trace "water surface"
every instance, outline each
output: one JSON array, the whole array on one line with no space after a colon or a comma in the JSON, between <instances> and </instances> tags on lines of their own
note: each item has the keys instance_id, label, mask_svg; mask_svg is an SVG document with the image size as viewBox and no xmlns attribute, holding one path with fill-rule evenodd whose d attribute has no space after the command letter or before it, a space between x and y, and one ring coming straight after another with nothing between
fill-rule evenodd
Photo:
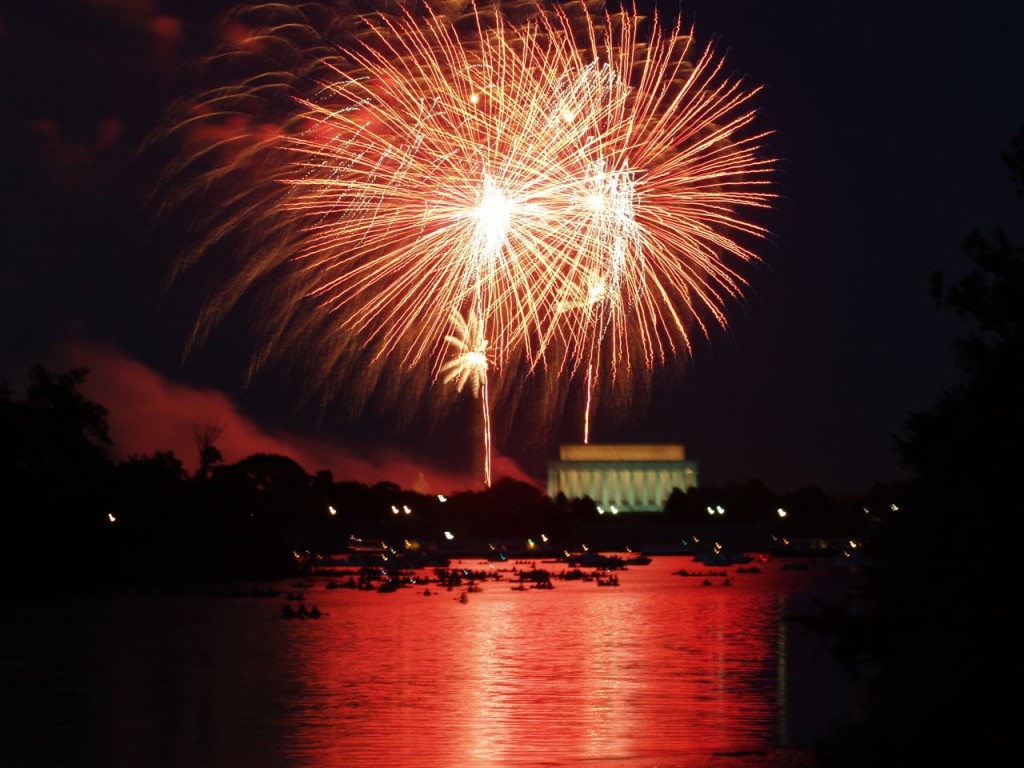
<instances>
[{"instance_id":1,"label":"water surface","mask_svg":"<svg viewBox=\"0 0 1024 768\"><path fill-rule=\"evenodd\" d=\"M849 575L817 562L806 572L782 571L780 561L763 563L759 574L707 568L685 557L657 557L652 564L621 570L619 587L598 587L594 581L554 581L554 590L512 590L514 565L464 561L462 565L495 574L463 602L460 589L405 587L393 593L325 588L326 578L303 588L305 603L324 612L319 620L281 619L284 593L299 587L281 582L279 597L219 596L106 597L17 605L3 637L4 680L0 731L8 748L4 765L206 768L504 766L700 766L716 753L761 751L808 744L851 715L850 685L819 638L783 616L813 606L813 595L834 596L851 587ZM727 571L730 587L717 574L706 587L701 577L676 575L679 569ZM558 563L537 563L555 573L566 569Z\"/></svg>"}]
</instances>

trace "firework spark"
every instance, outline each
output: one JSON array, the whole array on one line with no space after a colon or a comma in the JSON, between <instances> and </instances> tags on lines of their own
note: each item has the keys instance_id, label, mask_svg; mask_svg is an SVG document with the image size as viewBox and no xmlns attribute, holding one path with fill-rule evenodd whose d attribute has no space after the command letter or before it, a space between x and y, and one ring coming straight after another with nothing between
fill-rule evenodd
<instances>
[{"instance_id":1,"label":"firework spark","mask_svg":"<svg viewBox=\"0 0 1024 768\"><path fill-rule=\"evenodd\" d=\"M437 378L482 388L486 405L489 368L503 372L492 395L502 402L517 398L523 377L545 377L558 390L584 375L584 439L588 438L598 381L640 381L692 354L691 334L726 324L727 304L742 297L746 285L741 266L758 258L742 241L767 235L748 215L772 202L768 179L775 162L762 156L765 133L752 132L754 89L723 75L722 62L710 47L699 51L677 19L669 25L628 12L603 13L582 2L547 5L473 5L444 13L424 7L388 15L339 16L333 25L298 14L279 20L280 5L250 8L236 16L254 30L248 43L224 56L262 67L193 101L170 133L188 135L241 122L250 127L212 146L185 150L171 174L199 179L179 197L239 184L216 208L203 238L181 264L187 267L232 239L254 238L247 246L233 242L238 268L198 319L196 342L248 292L273 286L276 305L252 370L284 350L314 348L321 366L314 380L327 393L341 380L360 377L369 392L386 379L415 379L415 371L430 371L426 385L407 389L406 398L426 397Z\"/></svg>"}]
</instances>

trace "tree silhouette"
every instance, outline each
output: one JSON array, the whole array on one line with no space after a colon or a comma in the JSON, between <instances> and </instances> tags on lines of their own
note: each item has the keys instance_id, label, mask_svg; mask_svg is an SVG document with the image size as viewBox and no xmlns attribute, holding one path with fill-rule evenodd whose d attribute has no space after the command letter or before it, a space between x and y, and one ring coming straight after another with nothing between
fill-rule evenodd
<instances>
[{"instance_id":1,"label":"tree silhouette","mask_svg":"<svg viewBox=\"0 0 1024 768\"><path fill-rule=\"evenodd\" d=\"M113 466L107 455L111 444L105 407L86 399L78 390L88 377L88 369L78 368L57 375L36 364L30 371L23 400L15 400L6 381L0 389L0 478L8 498L18 501L9 507L5 521L9 545L5 566L24 567L23 557L33 562L45 557L72 567L87 564L94 555L89 549L102 541L103 527L110 522L105 510L110 473Z\"/></svg>"},{"instance_id":2,"label":"tree silhouette","mask_svg":"<svg viewBox=\"0 0 1024 768\"><path fill-rule=\"evenodd\" d=\"M193 426L193 441L197 448L199 460L196 477L202 479L209 479L213 467L221 462L223 458L221 451L216 447L216 441L222 436L227 426L210 423Z\"/></svg>"},{"instance_id":3,"label":"tree silhouette","mask_svg":"<svg viewBox=\"0 0 1024 768\"><path fill-rule=\"evenodd\" d=\"M972 270L952 286L940 274L932 277L932 293L940 308L952 310L969 323L970 331L953 345L962 381L944 394L931 408L912 414L897 445L912 475L906 507L885 518L879 538L878 567L872 574L868 593L875 607L856 627L861 652L879 661L881 672L868 683L866 716L851 730L822 748L821 767L864 765L893 766L928 764L977 765L998 760L1012 740L1016 725L1014 708L994 704L1019 658L1016 622L1004 585L1012 584L1016 553L1006 546L1019 489L1020 441L1024 428L1024 250L1000 230L989 238L972 231L962 247ZM1013 140L1012 151L1005 155L1018 196L1024 198L1024 129Z\"/></svg>"}]
</instances>

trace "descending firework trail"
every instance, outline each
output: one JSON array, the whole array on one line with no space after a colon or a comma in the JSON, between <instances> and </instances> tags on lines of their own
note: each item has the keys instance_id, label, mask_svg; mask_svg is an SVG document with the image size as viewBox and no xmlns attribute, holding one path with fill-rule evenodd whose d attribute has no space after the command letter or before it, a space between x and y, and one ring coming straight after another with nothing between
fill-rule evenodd
<instances>
[{"instance_id":1,"label":"descending firework trail","mask_svg":"<svg viewBox=\"0 0 1024 768\"><path fill-rule=\"evenodd\" d=\"M469 317L465 319L456 312L452 312L452 322L456 330L453 334L446 337L446 341L454 348L455 354L440 367L445 383L455 382L457 391L461 392L468 382L474 397L481 398L482 406L484 450L484 477L486 486L491 485L491 452L490 413L488 391L488 364L487 353L488 341L484 338L482 324L475 310L471 309Z\"/></svg>"},{"instance_id":2,"label":"descending firework trail","mask_svg":"<svg viewBox=\"0 0 1024 768\"><path fill-rule=\"evenodd\" d=\"M170 175L194 180L177 193L183 199L229 188L181 268L231 244L238 266L199 317L193 341L198 342L246 293L272 287L277 310L264 315L267 325L252 371L285 351L302 350L318 367L309 380L327 397L343 382L350 403L386 399L410 406L431 394L430 381L465 369L466 360L449 361L453 337L477 352L458 324L472 325L486 343L482 387L511 414L525 377L541 377L551 402L564 402L573 381L584 381L584 428L588 437L598 384L638 383L691 352L691 333L726 323L726 304L742 296L746 283L738 267L757 258L740 239L766 235L746 214L769 205L768 177L774 161L760 157L764 134L751 133L753 91L722 74L722 62L710 48L698 51L677 20L669 26L628 12L605 15L582 4L445 6L456 10L404 9L392 14L306 18L294 7L280 20L281 5L251 7L234 18L250 35L214 62L243 60L242 76L191 101L171 132L190 138Z\"/></svg>"}]
</instances>

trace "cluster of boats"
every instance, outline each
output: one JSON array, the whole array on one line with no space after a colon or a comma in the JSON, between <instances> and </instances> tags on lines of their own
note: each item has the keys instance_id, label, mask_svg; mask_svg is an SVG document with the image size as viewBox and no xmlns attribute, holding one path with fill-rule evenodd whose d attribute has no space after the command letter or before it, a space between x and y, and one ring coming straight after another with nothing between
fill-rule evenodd
<instances>
[{"instance_id":1,"label":"cluster of boats","mask_svg":"<svg viewBox=\"0 0 1024 768\"><path fill-rule=\"evenodd\" d=\"M641 553L630 555L625 557L617 554L608 554L586 551L582 552L565 553L561 560L574 567L589 567L610 570L624 569L633 566L649 565L651 561L650 557Z\"/></svg>"},{"instance_id":2,"label":"cluster of boats","mask_svg":"<svg viewBox=\"0 0 1024 768\"><path fill-rule=\"evenodd\" d=\"M620 572L634 565L642 566L652 562L648 555L629 552L625 554L584 552L565 552L561 558L543 563L564 563L571 567L555 570L539 567L537 561L519 560L510 568L474 570L463 567L436 566L432 576L425 575L422 570L365 565L354 571L337 571L332 574L339 577L326 582L326 589L352 589L390 593L406 587L421 587L423 596L435 594L431 586L450 591L459 590L459 599L467 603L468 594L483 591L482 584L488 581L509 581L511 589L517 591L555 589L555 581L581 580L595 583L600 587L616 587L620 585ZM700 577L704 586L721 585L730 586L729 572L723 567L734 566L737 574L760 573L763 562L771 558L761 555L727 551L717 544L713 547L693 553L693 563L710 567L703 569L684 569L673 572L678 576ZM292 584L298 591L288 591L281 618L318 619L322 614L316 605L306 609L304 588L313 588L313 582ZM808 566L803 562L782 564L782 570L805 570ZM278 595L278 591L269 589L259 595Z\"/></svg>"}]
</instances>

